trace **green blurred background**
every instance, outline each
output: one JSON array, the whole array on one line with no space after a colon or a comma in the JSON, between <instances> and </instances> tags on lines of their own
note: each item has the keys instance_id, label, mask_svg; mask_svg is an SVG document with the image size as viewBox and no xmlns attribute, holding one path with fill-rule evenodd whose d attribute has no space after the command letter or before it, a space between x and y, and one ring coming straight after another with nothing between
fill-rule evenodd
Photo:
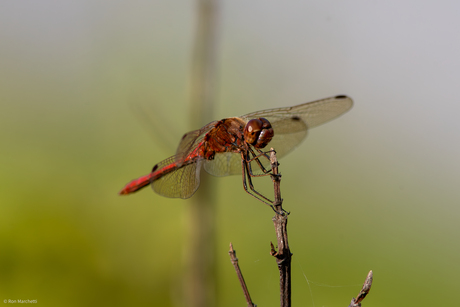
<instances>
[{"instance_id":1,"label":"green blurred background","mask_svg":"<svg viewBox=\"0 0 460 307\"><path fill-rule=\"evenodd\" d=\"M289 223L290 246L293 253L293 304L301 306L345 306L357 294L368 271L374 270L374 285L363 306L452 306L458 304L460 205L459 121L460 41L458 37L460 4L454 1L423 2L305 1L221 1L220 14L218 99L215 119L234 116L262 109L293 105L338 94L348 94L356 101L353 109L341 118L311 131L307 141L281 162L283 206L291 212ZM148 190L123 198L116 193L130 180L147 173L154 164L173 154L181 135L188 130L190 62L196 14L194 1L0 1L0 299L36 299L42 306L122 306L143 304L174 306L180 293L188 201L163 198ZM248 196L241 187L241 177L216 178L217 213L218 306L243 306L245 302L227 253L229 241L233 242L254 301L260 306L278 305L278 271L269 251L269 241L275 241L271 210ZM138 106L151 118L150 124L135 111Z\"/></svg>"}]
</instances>

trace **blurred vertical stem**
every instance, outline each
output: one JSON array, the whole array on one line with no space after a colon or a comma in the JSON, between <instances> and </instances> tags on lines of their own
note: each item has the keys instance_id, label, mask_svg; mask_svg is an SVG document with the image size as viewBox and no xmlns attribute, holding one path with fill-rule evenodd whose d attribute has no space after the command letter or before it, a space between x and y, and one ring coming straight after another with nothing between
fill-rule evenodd
<instances>
[{"instance_id":1,"label":"blurred vertical stem","mask_svg":"<svg viewBox=\"0 0 460 307\"><path fill-rule=\"evenodd\" d=\"M201 177L201 185L197 192L191 199L188 220L188 235L185 253L186 275L184 279L185 305L191 307L216 306L216 298L217 280L215 255L216 251L215 234L215 210L216 196L214 191L213 184L208 175L202 172ZM215 93L217 41L217 0L197 0L197 14L190 86L190 112L192 129L196 129L213 120L213 107L216 97Z\"/></svg>"}]
</instances>

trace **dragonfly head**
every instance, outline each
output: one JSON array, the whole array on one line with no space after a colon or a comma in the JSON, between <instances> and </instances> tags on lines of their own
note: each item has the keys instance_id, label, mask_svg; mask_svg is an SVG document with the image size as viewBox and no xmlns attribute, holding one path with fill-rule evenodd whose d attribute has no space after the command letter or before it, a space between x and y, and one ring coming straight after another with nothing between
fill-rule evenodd
<instances>
[{"instance_id":1,"label":"dragonfly head","mask_svg":"<svg viewBox=\"0 0 460 307\"><path fill-rule=\"evenodd\" d=\"M274 135L274 132L269 121L264 118L260 118L256 119L251 119L246 125L244 129L244 137L246 142L252 145L256 148L263 148L270 142Z\"/></svg>"}]
</instances>

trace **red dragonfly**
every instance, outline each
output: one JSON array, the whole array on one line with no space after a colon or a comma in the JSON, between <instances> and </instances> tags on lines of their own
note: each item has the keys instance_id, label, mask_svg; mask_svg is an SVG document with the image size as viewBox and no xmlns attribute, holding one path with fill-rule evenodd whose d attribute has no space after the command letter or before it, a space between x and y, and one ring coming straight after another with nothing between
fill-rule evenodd
<instances>
[{"instance_id":1,"label":"red dragonfly","mask_svg":"<svg viewBox=\"0 0 460 307\"><path fill-rule=\"evenodd\" d=\"M200 181L200 173L202 168L211 175L222 176L242 174L244 190L264 203L271 205L271 201L254 189L251 178L270 174L268 151L262 151L268 144L276 150L277 158L284 156L298 145L305 139L308 129L322 124L339 116L351 108L353 103L350 97L341 95L289 107L270 109L251 113L238 117L227 118L212 122L199 129L186 133L182 138L175 155L164 160L155 165L150 173L128 183L119 193L121 195L133 193L150 184L154 191L162 196L185 199L191 197L199 187ZM253 168L260 173L253 172Z\"/></svg>"}]
</instances>

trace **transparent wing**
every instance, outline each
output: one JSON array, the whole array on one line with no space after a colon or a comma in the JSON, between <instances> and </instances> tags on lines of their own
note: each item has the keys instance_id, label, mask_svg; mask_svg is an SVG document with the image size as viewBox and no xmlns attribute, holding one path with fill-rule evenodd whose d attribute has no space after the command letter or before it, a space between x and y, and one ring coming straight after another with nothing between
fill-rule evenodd
<instances>
[{"instance_id":1,"label":"transparent wing","mask_svg":"<svg viewBox=\"0 0 460 307\"><path fill-rule=\"evenodd\" d=\"M204 169L210 174L216 176L224 176L240 174L242 173L241 155L240 153L227 152L223 153L217 153L213 160L204 160Z\"/></svg>"},{"instance_id":2,"label":"transparent wing","mask_svg":"<svg viewBox=\"0 0 460 307\"><path fill-rule=\"evenodd\" d=\"M247 121L253 118L263 117L269 120L274 130L274 136L272 140L264 150L268 150L271 146L276 150L278 158L284 156L302 142L307 135L307 130L329 121L339 116L349 110L353 104L352 99L342 95L314 101L295 106L289 107L271 109L250 113L240 117L244 120Z\"/></svg>"},{"instance_id":3,"label":"transparent wing","mask_svg":"<svg viewBox=\"0 0 460 307\"><path fill-rule=\"evenodd\" d=\"M177 157L173 156L157 164L157 169L160 170L170 167L164 174L157 179L155 179L150 183L154 191L162 196L174 198L181 198L185 199L191 197L197 190L200 184L200 173L203 161L201 160L186 165L178 166L175 162Z\"/></svg>"}]
</instances>

